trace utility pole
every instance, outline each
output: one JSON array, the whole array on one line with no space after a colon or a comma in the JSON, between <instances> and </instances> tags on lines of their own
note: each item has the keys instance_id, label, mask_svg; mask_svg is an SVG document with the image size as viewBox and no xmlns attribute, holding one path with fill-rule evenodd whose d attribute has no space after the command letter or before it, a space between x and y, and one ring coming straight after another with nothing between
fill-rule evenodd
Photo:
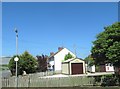
<instances>
[{"instance_id":1,"label":"utility pole","mask_svg":"<svg viewBox=\"0 0 120 89\"><path fill-rule=\"evenodd\" d=\"M15 27L16 39L16 58L15 56L14 60L16 63L16 89L18 89L18 82L17 71L18 73L17 68L18 67L17 63L19 59L17 56L18 56L18 31Z\"/></svg>"},{"instance_id":2,"label":"utility pole","mask_svg":"<svg viewBox=\"0 0 120 89\"><path fill-rule=\"evenodd\" d=\"M16 39L16 55L18 55L18 31L15 27Z\"/></svg>"},{"instance_id":3,"label":"utility pole","mask_svg":"<svg viewBox=\"0 0 120 89\"><path fill-rule=\"evenodd\" d=\"M73 47L74 49L74 53L76 56L77 57L76 49L76 45L74 43Z\"/></svg>"}]
</instances>

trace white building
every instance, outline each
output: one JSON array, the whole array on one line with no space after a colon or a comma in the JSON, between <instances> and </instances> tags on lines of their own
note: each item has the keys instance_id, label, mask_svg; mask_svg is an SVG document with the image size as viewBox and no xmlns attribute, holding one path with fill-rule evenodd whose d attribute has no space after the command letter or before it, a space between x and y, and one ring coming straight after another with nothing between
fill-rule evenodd
<instances>
[{"instance_id":1,"label":"white building","mask_svg":"<svg viewBox=\"0 0 120 89\"><path fill-rule=\"evenodd\" d=\"M106 66L105 65L106 72L114 72L114 68L113 64L109 63L105 64Z\"/></svg>"},{"instance_id":2,"label":"white building","mask_svg":"<svg viewBox=\"0 0 120 89\"><path fill-rule=\"evenodd\" d=\"M99 68L98 72L95 67L95 65L91 66L89 66L86 64L87 73L88 72L92 72L90 73L99 72L114 72L115 71L114 68L113 64L109 63L105 63L107 64L102 64L98 66Z\"/></svg>"},{"instance_id":3,"label":"white building","mask_svg":"<svg viewBox=\"0 0 120 89\"><path fill-rule=\"evenodd\" d=\"M48 69L55 71L57 73L61 73L62 67L61 67L63 59L64 61L65 54L66 56L69 52L75 59L76 57L76 55L66 48L60 47L59 47L57 52L55 53L52 52L50 55L49 59L48 57L49 68Z\"/></svg>"},{"instance_id":4,"label":"white building","mask_svg":"<svg viewBox=\"0 0 120 89\"><path fill-rule=\"evenodd\" d=\"M89 72L94 73L95 71L95 65L89 66L86 64L86 72Z\"/></svg>"},{"instance_id":5,"label":"white building","mask_svg":"<svg viewBox=\"0 0 120 89\"><path fill-rule=\"evenodd\" d=\"M12 57L0 57L1 66L2 65L8 65L10 60Z\"/></svg>"},{"instance_id":6,"label":"white building","mask_svg":"<svg viewBox=\"0 0 120 89\"><path fill-rule=\"evenodd\" d=\"M114 72L114 68L113 64L109 63L105 63L107 64L103 64L99 65L100 72Z\"/></svg>"}]
</instances>

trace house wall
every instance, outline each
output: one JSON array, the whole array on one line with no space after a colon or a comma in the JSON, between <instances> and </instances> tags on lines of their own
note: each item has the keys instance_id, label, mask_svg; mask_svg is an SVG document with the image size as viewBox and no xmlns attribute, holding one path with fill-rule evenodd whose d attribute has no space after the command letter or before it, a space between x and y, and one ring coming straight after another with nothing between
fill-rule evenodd
<instances>
[{"instance_id":1,"label":"house wall","mask_svg":"<svg viewBox=\"0 0 120 89\"><path fill-rule=\"evenodd\" d=\"M0 57L0 60L1 64L8 65L10 60L12 57Z\"/></svg>"},{"instance_id":2,"label":"house wall","mask_svg":"<svg viewBox=\"0 0 120 89\"><path fill-rule=\"evenodd\" d=\"M62 73L65 74L69 74L69 66L68 65L70 64L66 63L63 63L62 66Z\"/></svg>"},{"instance_id":3,"label":"house wall","mask_svg":"<svg viewBox=\"0 0 120 89\"><path fill-rule=\"evenodd\" d=\"M110 72L114 71L114 66L113 65L109 63L110 64L106 64L105 69L106 67L106 72Z\"/></svg>"},{"instance_id":4,"label":"house wall","mask_svg":"<svg viewBox=\"0 0 120 89\"><path fill-rule=\"evenodd\" d=\"M49 59L48 62L50 64L50 68L49 66L48 70L55 70L53 69L54 63L54 57L53 57Z\"/></svg>"},{"instance_id":5,"label":"house wall","mask_svg":"<svg viewBox=\"0 0 120 89\"><path fill-rule=\"evenodd\" d=\"M90 72L95 72L95 65L91 66L87 66L87 71Z\"/></svg>"},{"instance_id":6,"label":"house wall","mask_svg":"<svg viewBox=\"0 0 120 89\"><path fill-rule=\"evenodd\" d=\"M51 66L50 69L51 70L55 69L53 68L54 64L54 61L51 61L49 62Z\"/></svg>"},{"instance_id":7,"label":"house wall","mask_svg":"<svg viewBox=\"0 0 120 89\"><path fill-rule=\"evenodd\" d=\"M76 57L73 53L68 50L68 49L65 48L63 49L58 53L54 56L54 61L55 59L54 65L55 63L55 72L61 72L62 68L61 64L62 66L62 60L64 60L65 54L66 56L69 52L72 56L73 54L73 57Z\"/></svg>"}]
</instances>

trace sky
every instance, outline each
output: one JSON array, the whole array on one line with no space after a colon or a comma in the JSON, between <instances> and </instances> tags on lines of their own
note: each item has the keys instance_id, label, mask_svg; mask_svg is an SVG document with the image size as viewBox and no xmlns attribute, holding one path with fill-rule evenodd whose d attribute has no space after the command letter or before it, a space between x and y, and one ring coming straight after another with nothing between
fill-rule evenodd
<instances>
[{"instance_id":1,"label":"sky","mask_svg":"<svg viewBox=\"0 0 120 89\"><path fill-rule=\"evenodd\" d=\"M108 26L118 21L118 3L116 2L55 2L35 2L37 3L29 2L13 2L9 3L7 2L3 2L2 5L2 56L12 56L16 54L16 45L15 43L16 41L14 29L17 28L18 32L18 53L21 54L25 51L27 51L34 56L43 54L45 55L49 55L51 51L52 52L56 52L58 49L58 47L65 47L67 48L74 53L76 52L77 57L85 59L83 58L87 57L90 53L91 47L93 46L92 42L96 39L96 35L103 31L104 31L104 27Z\"/></svg>"}]
</instances>

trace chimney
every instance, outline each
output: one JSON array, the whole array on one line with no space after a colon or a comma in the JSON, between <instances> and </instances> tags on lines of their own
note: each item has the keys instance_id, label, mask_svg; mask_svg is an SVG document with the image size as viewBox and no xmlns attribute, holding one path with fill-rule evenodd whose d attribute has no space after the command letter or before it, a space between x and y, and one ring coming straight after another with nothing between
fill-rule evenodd
<instances>
[{"instance_id":1,"label":"chimney","mask_svg":"<svg viewBox=\"0 0 120 89\"><path fill-rule=\"evenodd\" d=\"M63 48L64 47L58 47L58 51L61 51Z\"/></svg>"},{"instance_id":2,"label":"chimney","mask_svg":"<svg viewBox=\"0 0 120 89\"><path fill-rule=\"evenodd\" d=\"M55 54L54 53L54 52L50 52L50 56Z\"/></svg>"}]
</instances>

